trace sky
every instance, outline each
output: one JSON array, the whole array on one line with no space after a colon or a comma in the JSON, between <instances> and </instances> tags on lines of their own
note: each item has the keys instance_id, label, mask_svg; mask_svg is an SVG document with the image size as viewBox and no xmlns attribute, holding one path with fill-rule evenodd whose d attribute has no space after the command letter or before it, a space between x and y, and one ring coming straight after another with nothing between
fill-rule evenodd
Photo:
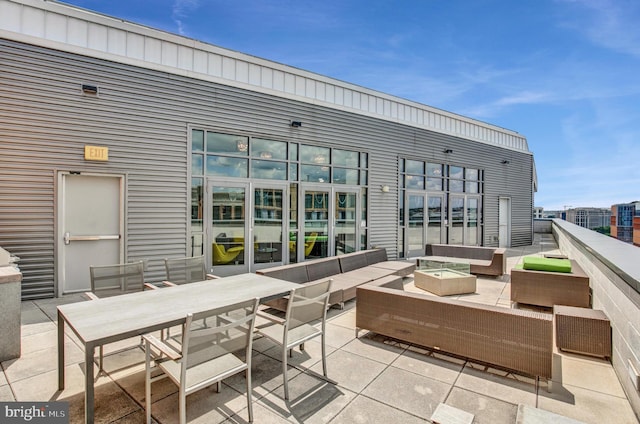
<instances>
[{"instance_id":1,"label":"sky","mask_svg":"<svg viewBox=\"0 0 640 424\"><path fill-rule=\"evenodd\" d=\"M352 83L513 130L525 136L534 155L539 183L534 205L557 211L573 207L600 207L640 200L640 0L237 0L65 0L66 3Z\"/></svg>"}]
</instances>

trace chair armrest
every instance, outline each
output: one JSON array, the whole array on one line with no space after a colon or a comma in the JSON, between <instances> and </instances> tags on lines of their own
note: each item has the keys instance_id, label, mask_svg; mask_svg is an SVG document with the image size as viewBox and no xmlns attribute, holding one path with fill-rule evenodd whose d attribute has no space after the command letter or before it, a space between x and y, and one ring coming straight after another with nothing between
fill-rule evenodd
<instances>
[{"instance_id":1,"label":"chair armrest","mask_svg":"<svg viewBox=\"0 0 640 424\"><path fill-rule=\"evenodd\" d=\"M169 281L162 281L161 283L166 286L169 287L174 287L178 285Z\"/></svg>"},{"instance_id":2,"label":"chair armrest","mask_svg":"<svg viewBox=\"0 0 640 424\"><path fill-rule=\"evenodd\" d=\"M86 292L83 294L89 298L89 300L97 300L100 298L93 293L91 292Z\"/></svg>"},{"instance_id":3,"label":"chair armrest","mask_svg":"<svg viewBox=\"0 0 640 424\"><path fill-rule=\"evenodd\" d=\"M145 289L155 290L159 288L158 287L152 284L148 283L143 283Z\"/></svg>"},{"instance_id":4,"label":"chair armrest","mask_svg":"<svg viewBox=\"0 0 640 424\"><path fill-rule=\"evenodd\" d=\"M206 274L205 279L206 277L206 280L218 279L222 277L216 275L210 274Z\"/></svg>"},{"instance_id":5,"label":"chair armrest","mask_svg":"<svg viewBox=\"0 0 640 424\"><path fill-rule=\"evenodd\" d=\"M167 344L150 334L147 334L142 336L144 340L159 350L163 354L173 360L178 360L183 356L177 352Z\"/></svg>"},{"instance_id":6,"label":"chair armrest","mask_svg":"<svg viewBox=\"0 0 640 424\"><path fill-rule=\"evenodd\" d=\"M259 316L268 320L274 323L280 324L284 324L286 320L283 318L278 317L268 313L259 310L256 312L256 316Z\"/></svg>"}]
</instances>

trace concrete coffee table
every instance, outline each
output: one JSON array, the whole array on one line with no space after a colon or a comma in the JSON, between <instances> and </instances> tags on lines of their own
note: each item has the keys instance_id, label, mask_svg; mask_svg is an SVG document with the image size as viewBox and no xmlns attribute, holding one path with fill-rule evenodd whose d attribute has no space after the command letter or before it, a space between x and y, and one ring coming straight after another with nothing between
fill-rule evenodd
<instances>
[{"instance_id":1,"label":"concrete coffee table","mask_svg":"<svg viewBox=\"0 0 640 424\"><path fill-rule=\"evenodd\" d=\"M414 285L419 288L430 292L439 296L455 295L459 294L474 293L476 290L476 276L474 275L459 271L445 268L433 269L418 270L414 271Z\"/></svg>"}]
</instances>

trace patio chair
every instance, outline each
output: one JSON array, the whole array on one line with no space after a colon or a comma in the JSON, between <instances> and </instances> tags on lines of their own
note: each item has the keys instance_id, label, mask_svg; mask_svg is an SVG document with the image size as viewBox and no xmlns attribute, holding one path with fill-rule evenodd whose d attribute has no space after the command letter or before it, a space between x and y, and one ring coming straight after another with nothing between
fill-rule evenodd
<instances>
[{"instance_id":1,"label":"patio chair","mask_svg":"<svg viewBox=\"0 0 640 424\"><path fill-rule=\"evenodd\" d=\"M328 302L332 279L316 283L304 285L291 291L284 320L264 312L260 311L259 316L268 319L270 323L257 328L257 333L269 339L282 346L282 360L284 384L284 399L289 400L287 372L287 354L292 354L293 347L299 346L303 349L304 342L321 335L323 375L327 378L325 335L326 314L328 306ZM319 319L321 328L314 325Z\"/></svg>"},{"instance_id":2,"label":"patio chair","mask_svg":"<svg viewBox=\"0 0 640 424\"><path fill-rule=\"evenodd\" d=\"M219 278L220 277L206 273L205 256L199 256L197 257L173 258L164 258L167 281L165 283L177 285Z\"/></svg>"},{"instance_id":3,"label":"patio chair","mask_svg":"<svg viewBox=\"0 0 640 424\"><path fill-rule=\"evenodd\" d=\"M217 243L212 243L213 255L213 265L222 265L227 264L236 259L237 256L244 250L244 246L236 246L226 249L225 246Z\"/></svg>"},{"instance_id":4,"label":"patio chair","mask_svg":"<svg viewBox=\"0 0 640 424\"><path fill-rule=\"evenodd\" d=\"M173 347L149 334L143 336L145 341L146 399L146 422L151 424L151 383L167 377L179 387L179 423L186 424L186 396L216 383L219 393L222 380L243 371L246 372L246 384L249 422L253 422L251 372L252 338L259 298L199 313L187 315L180 348ZM197 322L203 319L216 317L218 325L214 327L203 327ZM160 359L152 357L152 349L160 351L164 357ZM236 355L244 347L244 361ZM161 371L159 375L152 377L154 371ZM150 366L153 358L155 367Z\"/></svg>"},{"instance_id":5,"label":"patio chair","mask_svg":"<svg viewBox=\"0 0 640 424\"><path fill-rule=\"evenodd\" d=\"M90 300L143 291L146 289L156 290L160 287L144 282L144 269L142 260L137 262L110 265L92 266L89 267L90 273L91 291L84 293ZM103 373L104 348L102 344L99 348L99 370Z\"/></svg>"}]
</instances>

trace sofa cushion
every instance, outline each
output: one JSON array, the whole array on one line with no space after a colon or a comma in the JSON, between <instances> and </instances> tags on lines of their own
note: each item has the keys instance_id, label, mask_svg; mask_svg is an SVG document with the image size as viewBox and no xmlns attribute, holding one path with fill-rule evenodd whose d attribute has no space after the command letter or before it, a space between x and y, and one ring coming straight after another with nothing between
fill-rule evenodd
<instances>
[{"instance_id":1,"label":"sofa cushion","mask_svg":"<svg viewBox=\"0 0 640 424\"><path fill-rule=\"evenodd\" d=\"M317 280L333 276L341 273L339 260L335 257L331 257L329 258L325 258L308 262L305 262L307 270L309 281Z\"/></svg>"},{"instance_id":2,"label":"sofa cushion","mask_svg":"<svg viewBox=\"0 0 640 424\"><path fill-rule=\"evenodd\" d=\"M367 266L366 251L360 251L362 252L353 253L339 256L340 267L342 272L346 272Z\"/></svg>"},{"instance_id":3,"label":"sofa cushion","mask_svg":"<svg viewBox=\"0 0 640 424\"><path fill-rule=\"evenodd\" d=\"M523 258L523 269L528 270L558 272L571 273L572 270L571 263L568 259L558 259L528 256Z\"/></svg>"}]
</instances>

